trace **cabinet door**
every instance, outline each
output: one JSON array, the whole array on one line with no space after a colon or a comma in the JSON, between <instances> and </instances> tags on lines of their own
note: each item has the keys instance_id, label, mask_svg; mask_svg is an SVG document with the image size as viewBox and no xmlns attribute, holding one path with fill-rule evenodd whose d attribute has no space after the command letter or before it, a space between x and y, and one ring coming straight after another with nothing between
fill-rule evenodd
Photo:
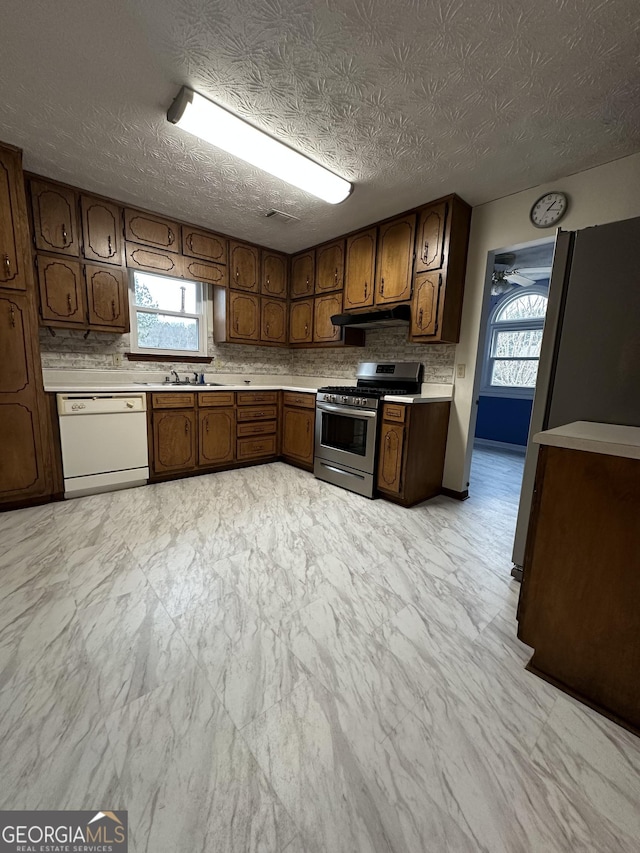
<instances>
[{"instance_id":1,"label":"cabinet door","mask_svg":"<svg viewBox=\"0 0 640 853\"><path fill-rule=\"evenodd\" d=\"M117 205L109 202L83 195L81 199L81 203L83 238L83 254L86 259L112 264L122 265L122 211Z\"/></svg>"},{"instance_id":2,"label":"cabinet door","mask_svg":"<svg viewBox=\"0 0 640 853\"><path fill-rule=\"evenodd\" d=\"M19 203L18 194L19 182L22 180L18 154L0 149L0 287L26 291L27 286L25 249L27 241L27 225L24 210L24 203Z\"/></svg>"},{"instance_id":3,"label":"cabinet door","mask_svg":"<svg viewBox=\"0 0 640 853\"><path fill-rule=\"evenodd\" d=\"M30 183L33 214L35 244L37 249L73 256L79 256L79 240L77 218L77 197L74 191L60 186L34 180Z\"/></svg>"},{"instance_id":4,"label":"cabinet door","mask_svg":"<svg viewBox=\"0 0 640 853\"><path fill-rule=\"evenodd\" d=\"M383 422L381 430L378 475L378 488L397 494L402 492L402 467L404 436L404 426Z\"/></svg>"},{"instance_id":5,"label":"cabinet door","mask_svg":"<svg viewBox=\"0 0 640 853\"><path fill-rule=\"evenodd\" d=\"M227 295L229 311L228 323L229 321L228 334L230 340L243 341L259 341L260 335L260 298L250 294L245 294L228 291Z\"/></svg>"},{"instance_id":6,"label":"cabinet door","mask_svg":"<svg viewBox=\"0 0 640 853\"><path fill-rule=\"evenodd\" d=\"M179 241L180 229L179 224L151 214L127 208L125 208L125 236L126 240L144 244L153 247L176 253L180 253L180 245Z\"/></svg>"},{"instance_id":7,"label":"cabinet door","mask_svg":"<svg viewBox=\"0 0 640 853\"><path fill-rule=\"evenodd\" d=\"M188 226L182 226L182 253L187 256L197 258L219 264L227 264L227 239L213 233Z\"/></svg>"},{"instance_id":8,"label":"cabinet door","mask_svg":"<svg viewBox=\"0 0 640 853\"><path fill-rule=\"evenodd\" d=\"M287 340L287 307L286 302L279 300L262 298L261 311L261 340L266 342L286 344Z\"/></svg>"},{"instance_id":9,"label":"cabinet door","mask_svg":"<svg viewBox=\"0 0 640 853\"><path fill-rule=\"evenodd\" d=\"M32 494L42 494L45 475L33 373L31 341L34 330L30 328L28 303L23 296L16 293L15 297L4 296L0 298L0 411L0 499L9 501L25 498Z\"/></svg>"},{"instance_id":10,"label":"cabinet door","mask_svg":"<svg viewBox=\"0 0 640 853\"><path fill-rule=\"evenodd\" d=\"M316 249L316 269L315 292L320 293L335 291L342 289L344 281L345 251L345 240L338 240Z\"/></svg>"},{"instance_id":11,"label":"cabinet door","mask_svg":"<svg viewBox=\"0 0 640 853\"><path fill-rule=\"evenodd\" d=\"M448 210L448 205L445 201L425 208L421 211L420 216L416 241L416 272L435 270L442 268L445 260L445 233Z\"/></svg>"},{"instance_id":12,"label":"cabinet door","mask_svg":"<svg viewBox=\"0 0 640 853\"><path fill-rule=\"evenodd\" d=\"M202 466L217 465L233 461L235 454L235 417L233 409L213 408L199 412L199 447L198 464Z\"/></svg>"},{"instance_id":13,"label":"cabinet door","mask_svg":"<svg viewBox=\"0 0 640 853\"><path fill-rule=\"evenodd\" d=\"M307 409L290 408L285 406L283 410L283 435L282 454L286 457L291 457L301 462L309 464L313 463L314 449L314 431L315 411Z\"/></svg>"},{"instance_id":14,"label":"cabinet door","mask_svg":"<svg viewBox=\"0 0 640 853\"><path fill-rule=\"evenodd\" d=\"M372 228L354 235L347 240L344 291L344 311L354 308L373 306L376 247L376 229Z\"/></svg>"},{"instance_id":15,"label":"cabinet door","mask_svg":"<svg viewBox=\"0 0 640 853\"><path fill-rule=\"evenodd\" d=\"M282 298L286 298L287 278L286 274L287 266L287 259L283 255L263 250L262 255L261 292L264 295Z\"/></svg>"},{"instance_id":16,"label":"cabinet door","mask_svg":"<svg viewBox=\"0 0 640 853\"><path fill-rule=\"evenodd\" d=\"M295 299L312 295L314 293L315 281L315 261L313 250L294 255L291 260L291 297Z\"/></svg>"},{"instance_id":17,"label":"cabinet door","mask_svg":"<svg viewBox=\"0 0 640 853\"><path fill-rule=\"evenodd\" d=\"M112 269L86 264L85 271L89 324L128 331L129 319L127 292L124 270L112 268Z\"/></svg>"},{"instance_id":18,"label":"cabinet door","mask_svg":"<svg viewBox=\"0 0 640 853\"><path fill-rule=\"evenodd\" d=\"M332 325L331 316L341 313L342 307L342 294L334 294L315 298L314 310L314 323L313 338L314 342L329 342L340 341L341 337L341 327Z\"/></svg>"},{"instance_id":19,"label":"cabinet door","mask_svg":"<svg viewBox=\"0 0 640 853\"><path fill-rule=\"evenodd\" d=\"M28 387L30 380L30 361L27 334L28 334L28 322L25 303L21 299L4 296L0 298L0 376L0 393L13 394L24 390Z\"/></svg>"},{"instance_id":20,"label":"cabinet door","mask_svg":"<svg viewBox=\"0 0 640 853\"><path fill-rule=\"evenodd\" d=\"M196 423L194 411L176 411L153 412L153 433L154 443L153 464L155 473L184 471L195 467L196 461Z\"/></svg>"},{"instance_id":21,"label":"cabinet door","mask_svg":"<svg viewBox=\"0 0 640 853\"><path fill-rule=\"evenodd\" d=\"M84 284L81 273L81 267L79 261L38 255L37 261L40 296L40 307L42 319L46 321L60 321L86 326L87 322L84 300Z\"/></svg>"},{"instance_id":22,"label":"cabinet door","mask_svg":"<svg viewBox=\"0 0 640 853\"><path fill-rule=\"evenodd\" d=\"M442 274L435 274L421 273L416 276L415 280L411 319L411 336L435 336L438 330L438 315L442 282Z\"/></svg>"},{"instance_id":23,"label":"cabinet door","mask_svg":"<svg viewBox=\"0 0 640 853\"><path fill-rule=\"evenodd\" d=\"M290 303L289 309L290 314L289 321L289 344L296 344L311 343L313 339L313 299L308 299Z\"/></svg>"},{"instance_id":24,"label":"cabinet door","mask_svg":"<svg viewBox=\"0 0 640 853\"><path fill-rule=\"evenodd\" d=\"M180 255L158 249L149 249L127 242L126 247L126 265L131 268L138 269L154 273L162 273L178 277L183 277L183 259Z\"/></svg>"},{"instance_id":25,"label":"cabinet door","mask_svg":"<svg viewBox=\"0 0 640 853\"><path fill-rule=\"evenodd\" d=\"M230 277L230 288L251 292L259 292L259 279L258 275L259 259L257 247L231 241L229 255Z\"/></svg>"},{"instance_id":26,"label":"cabinet door","mask_svg":"<svg viewBox=\"0 0 640 853\"><path fill-rule=\"evenodd\" d=\"M228 283L228 266L214 263L209 263L193 258L182 258L183 264L183 270L184 278L191 280L227 287Z\"/></svg>"},{"instance_id":27,"label":"cabinet door","mask_svg":"<svg viewBox=\"0 0 640 853\"><path fill-rule=\"evenodd\" d=\"M393 303L410 299L411 293L416 215L413 215L402 217L380 226L377 251L375 304Z\"/></svg>"}]
</instances>

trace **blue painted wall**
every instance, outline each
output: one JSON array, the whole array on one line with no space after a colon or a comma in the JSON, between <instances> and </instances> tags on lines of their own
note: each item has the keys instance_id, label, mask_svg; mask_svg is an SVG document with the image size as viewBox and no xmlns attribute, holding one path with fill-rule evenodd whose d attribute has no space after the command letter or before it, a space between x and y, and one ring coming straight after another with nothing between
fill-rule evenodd
<instances>
[{"instance_id":1,"label":"blue painted wall","mask_svg":"<svg viewBox=\"0 0 640 853\"><path fill-rule=\"evenodd\" d=\"M486 396L480 396L479 401L475 434L476 438L526 446L533 400L528 399Z\"/></svg>"}]
</instances>

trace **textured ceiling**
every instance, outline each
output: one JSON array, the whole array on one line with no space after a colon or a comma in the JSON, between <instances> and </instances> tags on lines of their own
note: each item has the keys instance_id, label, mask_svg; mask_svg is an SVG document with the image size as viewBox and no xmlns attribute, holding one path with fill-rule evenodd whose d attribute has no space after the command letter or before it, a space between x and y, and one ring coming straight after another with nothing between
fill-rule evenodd
<instances>
[{"instance_id":1,"label":"textured ceiling","mask_svg":"<svg viewBox=\"0 0 640 853\"><path fill-rule=\"evenodd\" d=\"M455 190L474 205L640 150L640 17L636 0L292 0L3 0L0 9L0 139L23 147L27 169L276 248L296 250ZM198 141L166 122L166 111L181 84L186 84L237 112L355 183L354 194L340 206L327 205ZM287 224L263 218L271 206L292 213L302 221Z\"/></svg>"}]
</instances>

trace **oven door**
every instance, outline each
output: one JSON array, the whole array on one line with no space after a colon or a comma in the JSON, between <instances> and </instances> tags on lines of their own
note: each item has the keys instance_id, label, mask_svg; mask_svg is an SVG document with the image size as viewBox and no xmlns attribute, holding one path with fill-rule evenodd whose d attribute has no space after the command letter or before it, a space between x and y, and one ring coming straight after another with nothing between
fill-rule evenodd
<instances>
[{"instance_id":1,"label":"oven door","mask_svg":"<svg viewBox=\"0 0 640 853\"><path fill-rule=\"evenodd\" d=\"M376 447L377 411L356 409L322 402L317 402L316 414L315 456L321 459L347 466L352 469L370 474L374 473L375 465Z\"/></svg>"}]
</instances>

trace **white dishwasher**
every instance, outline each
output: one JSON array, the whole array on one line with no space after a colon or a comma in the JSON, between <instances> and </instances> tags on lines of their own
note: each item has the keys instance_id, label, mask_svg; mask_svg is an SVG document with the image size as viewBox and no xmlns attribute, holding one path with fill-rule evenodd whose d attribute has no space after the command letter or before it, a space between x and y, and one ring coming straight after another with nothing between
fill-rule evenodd
<instances>
[{"instance_id":1,"label":"white dishwasher","mask_svg":"<svg viewBox=\"0 0 640 853\"><path fill-rule=\"evenodd\" d=\"M149 477L147 437L146 393L68 393L56 395L60 429L65 498L75 497L145 484Z\"/></svg>"}]
</instances>

